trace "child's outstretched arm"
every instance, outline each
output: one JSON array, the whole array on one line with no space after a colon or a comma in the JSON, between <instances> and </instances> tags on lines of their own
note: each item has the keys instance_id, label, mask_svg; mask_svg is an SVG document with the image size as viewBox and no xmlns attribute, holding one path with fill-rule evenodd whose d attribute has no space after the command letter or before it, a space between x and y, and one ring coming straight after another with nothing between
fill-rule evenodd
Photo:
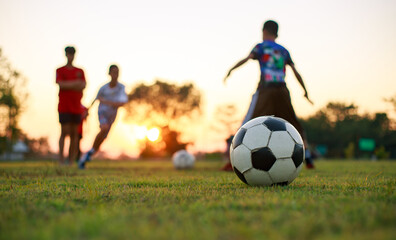
<instances>
[{"instance_id":1,"label":"child's outstretched arm","mask_svg":"<svg viewBox=\"0 0 396 240\"><path fill-rule=\"evenodd\" d=\"M241 60L230 69L227 74L225 78L223 79L223 83L225 84L227 79L230 75L233 70L241 66L245 63L250 59L254 59L252 58L254 57L252 53L250 53L247 57Z\"/></svg>"},{"instance_id":2,"label":"child's outstretched arm","mask_svg":"<svg viewBox=\"0 0 396 240\"><path fill-rule=\"evenodd\" d=\"M88 110L93 106L97 99L96 97L88 107L87 110Z\"/></svg>"},{"instance_id":3,"label":"child's outstretched arm","mask_svg":"<svg viewBox=\"0 0 396 240\"><path fill-rule=\"evenodd\" d=\"M302 87L304 89L305 93L304 95L307 100L312 104L314 103L309 99L307 90L306 89L305 85L301 76L295 67L294 63L291 64L289 64L292 69L295 76Z\"/></svg>"}]
</instances>

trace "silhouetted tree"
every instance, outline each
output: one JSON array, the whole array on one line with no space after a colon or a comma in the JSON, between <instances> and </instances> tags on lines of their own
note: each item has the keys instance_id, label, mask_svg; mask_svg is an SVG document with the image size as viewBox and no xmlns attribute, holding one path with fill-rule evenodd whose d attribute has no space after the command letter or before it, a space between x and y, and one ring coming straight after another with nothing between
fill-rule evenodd
<instances>
[{"instance_id":1,"label":"silhouetted tree","mask_svg":"<svg viewBox=\"0 0 396 240\"><path fill-rule=\"evenodd\" d=\"M157 126L162 129L162 139L163 147L162 151L165 151L167 155L171 155L176 151L185 147L186 143L181 143L179 138L182 127L189 127L186 122L189 124L200 117L201 113L200 104L201 106L201 92L191 83L180 85L173 84L158 80L154 84L150 85L143 84L138 84L129 94L129 101L125 106L127 113L127 117L139 124ZM150 143L146 143L146 149L141 152L148 156L153 152L153 148Z\"/></svg>"},{"instance_id":2,"label":"silhouetted tree","mask_svg":"<svg viewBox=\"0 0 396 240\"><path fill-rule=\"evenodd\" d=\"M384 101L389 103L392 104L393 107L395 112L396 112L396 95L394 96L389 98L385 98L383 99Z\"/></svg>"},{"instance_id":3,"label":"silhouetted tree","mask_svg":"<svg viewBox=\"0 0 396 240\"><path fill-rule=\"evenodd\" d=\"M179 150L184 149L185 149L188 143L184 143L179 141L180 132L171 129L167 126L166 126L161 129L162 140L165 144L165 148L167 153L170 154L172 154Z\"/></svg>"},{"instance_id":4,"label":"silhouetted tree","mask_svg":"<svg viewBox=\"0 0 396 240\"><path fill-rule=\"evenodd\" d=\"M342 121L353 118L357 116L357 113L358 107L353 104L348 105L344 103L336 102L331 102L329 103L328 103L325 109L327 114L331 121L335 122Z\"/></svg>"},{"instance_id":5,"label":"silhouetted tree","mask_svg":"<svg viewBox=\"0 0 396 240\"><path fill-rule=\"evenodd\" d=\"M355 104L350 104L330 102L327 106L320 110L312 116L301 120L306 131L310 143L314 145L321 144L328 146L328 156L333 157L344 157L346 150L350 153L352 148L354 157L362 154L357 146L361 138L369 138L374 139L378 148L382 147L387 151L391 152L391 156L394 156L393 151L396 155L396 133L391 126L391 122L386 113L377 113L373 115L365 114L358 115L358 108Z\"/></svg>"},{"instance_id":6,"label":"silhouetted tree","mask_svg":"<svg viewBox=\"0 0 396 240\"><path fill-rule=\"evenodd\" d=\"M18 120L25 104L28 95L26 88L26 79L17 71L13 69L11 65L8 61L3 55L1 48L0 51L0 137L1 137L8 141L15 141L18 137L20 130L18 127ZM4 146L1 143L0 146ZM1 151L6 149L0 149Z\"/></svg>"},{"instance_id":7,"label":"silhouetted tree","mask_svg":"<svg viewBox=\"0 0 396 240\"><path fill-rule=\"evenodd\" d=\"M214 120L211 127L225 137L228 137L236 132L241 123L241 119L238 117L237 113L237 109L235 105L231 104L223 104L216 107L214 115Z\"/></svg>"},{"instance_id":8,"label":"silhouetted tree","mask_svg":"<svg viewBox=\"0 0 396 240\"><path fill-rule=\"evenodd\" d=\"M26 142L29 149L29 152L28 157L40 157L40 158L48 156L51 154L52 154L50 148L49 144L48 139L47 137L31 138L29 138L26 136L24 136Z\"/></svg>"}]
</instances>

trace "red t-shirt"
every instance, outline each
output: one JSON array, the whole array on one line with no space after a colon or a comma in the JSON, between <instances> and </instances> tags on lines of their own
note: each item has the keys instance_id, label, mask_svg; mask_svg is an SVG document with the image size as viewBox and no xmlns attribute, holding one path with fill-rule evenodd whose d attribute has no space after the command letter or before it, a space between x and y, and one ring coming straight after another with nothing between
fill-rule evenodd
<instances>
[{"instance_id":1,"label":"red t-shirt","mask_svg":"<svg viewBox=\"0 0 396 240\"><path fill-rule=\"evenodd\" d=\"M82 113L81 106L82 91L68 90L63 90L59 89L59 96L58 113L65 113L80 114ZM84 73L82 69L75 67L68 68L70 67L63 66L63 67L56 69L56 82L63 81L70 81L81 80L85 81Z\"/></svg>"}]
</instances>

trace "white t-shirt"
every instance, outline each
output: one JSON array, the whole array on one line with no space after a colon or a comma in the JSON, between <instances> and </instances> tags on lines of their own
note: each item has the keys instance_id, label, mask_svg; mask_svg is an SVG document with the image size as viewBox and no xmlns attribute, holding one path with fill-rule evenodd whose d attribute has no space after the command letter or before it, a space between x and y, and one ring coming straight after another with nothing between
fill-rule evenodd
<instances>
[{"instance_id":1,"label":"white t-shirt","mask_svg":"<svg viewBox=\"0 0 396 240\"><path fill-rule=\"evenodd\" d=\"M128 101L128 97L126 93L125 92L125 87L123 84L119 83L114 87L110 87L110 83L107 83L101 87L97 95L96 99L97 99L101 98L108 101L121 103L125 103ZM98 111L102 111L115 114L117 113L117 107L112 106L104 104L101 102L99 105Z\"/></svg>"}]
</instances>

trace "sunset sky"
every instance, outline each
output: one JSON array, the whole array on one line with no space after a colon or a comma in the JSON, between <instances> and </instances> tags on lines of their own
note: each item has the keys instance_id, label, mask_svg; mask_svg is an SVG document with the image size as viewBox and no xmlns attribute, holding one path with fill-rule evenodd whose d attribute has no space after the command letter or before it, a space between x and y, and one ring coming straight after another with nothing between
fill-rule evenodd
<instances>
[{"instance_id":1,"label":"sunset sky","mask_svg":"<svg viewBox=\"0 0 396 240\"><path fill-rule=\"evenodd\" d=\"M55 82L55 69L65 64L64 47L71 44L77 48L75 65L85 70L87 85L82 102L87 105L93 100L100 86L109 80L107 73L109 65L114 63L120 65L120 80L129 90L138 82L152 83L156 78L176 83L194 82L204 95L205 121L197 127L188 128L184 137L195 142L191 150L214 150L224 147L223 137L209 129L215 108L221 104L233 103L239 108L238 118L243 118L259 78L258 62L251 61L233 73L225 86L222 81L230 67L248 54L255 45L261 41L261 26L268 18L277 21L280 25L278 42L287 48L304 80L311 98L316 103L312 106L303 97L303 92L289 68L286 79L297 115L304 118L324 107L330 100L357 104L363 112L392 112L391 106L383 101L383 97L390 97L396 95L396 1L392 0L343 0L325 1L319 0L281 1L249 0L245 1L223 0L204 0L198 1L178 0L162 1L158 0L136 1L73 0L69 1L49 0L30 1L26 0L0 0L0 47L14 68L27 77L30 96L27 108L20 121L20 127L32 137L47 136L54 151L58 149L57 145L60 129L57 110L58 88ZM123 153L137 155L136 125L122 121L122 112L102 149L113 156ZM97 104L91 111L84 133L82 148L88 150L98 129Z\"/></svg>"}]
</instances>

